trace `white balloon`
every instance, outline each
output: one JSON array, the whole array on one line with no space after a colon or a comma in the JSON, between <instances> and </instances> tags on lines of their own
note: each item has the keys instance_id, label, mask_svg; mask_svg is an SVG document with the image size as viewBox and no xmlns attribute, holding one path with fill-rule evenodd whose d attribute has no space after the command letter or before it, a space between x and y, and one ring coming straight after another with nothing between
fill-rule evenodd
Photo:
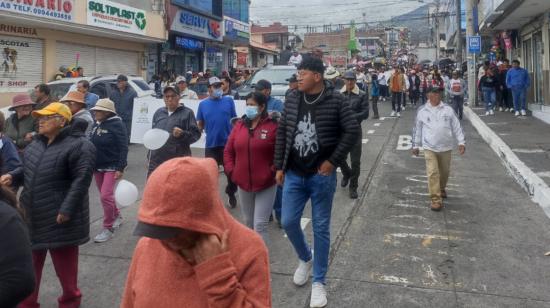
<instances>
[{"instance_id":1,"label":"white balloon","mask_svg":"<svg viewBox=\"0 0 550 308\"><path fill-rule=\"evenodd\" d=\"M123 206L128 206L133 204L137 201L139 193L138 192L138 188L132 183L126 180L120 180L116 188L114 193L116 202Z\"/></svg>"},{"instance_id":2,"label":"white balloon","mask_svg":"<svg viewBox=\"0 0 550 308\"><path fill-rule=\"evenodd\" d=\"M156 150L160 148L165 144L168 139L170 135L167 131L161 129L155 128L149 130L144 134L143 138L143 142L145 147L150 150Z\"/></svg>"}]
</instances>

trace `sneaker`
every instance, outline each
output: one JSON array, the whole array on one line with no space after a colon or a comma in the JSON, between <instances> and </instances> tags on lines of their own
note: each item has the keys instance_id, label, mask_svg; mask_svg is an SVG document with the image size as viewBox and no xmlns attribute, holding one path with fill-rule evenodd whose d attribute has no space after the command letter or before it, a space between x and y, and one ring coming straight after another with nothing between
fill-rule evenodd
<instances>
[{"instance_id":1,"label":"sneaker","mask_svg":"<svg viewBox=\"0 0 550 308\"><path fill-rule=\"evenodd\" d=\"M325 307L327 304L327 296L326 292L325 287L322 283L318 282L314 282L312 286L312 290L310 302L310 307L314 308L321 307Z\"/></svg>"},{"instance_id":2,"label":"sneaker","mask_svg":"<svg viewBox=\"0 0 550 308\"><path fill-rule=\"evenodd\" d=\"M505 112L509 112L510 110L510 108L506 108L505 111Z\"/></svg>"},{"instance_id":3,"label":"sneaker","mask_svg":"<svg viewBox=\"0 0 550 308\"><path fill-rule=\"evenodd\" d=\"M402 111L405 111L405 106L403 104L402 109Z\"/></svg>"},{"instance_id":4,"label":"sneaker","mask_svg":"<svg viewBox=\"0 0 550 308\"><path fill-rule=\"evenodd\" d=\"M390 116L393 117L397 114L396 113L395 111L392 111Z\"/></svg>"},{"instance_id":5,"label":"sneaker","mask_svg":"<svg viewBox=\"0 0 550 308\"><path fill-rule=\"evenodd\" d=\"M494 111L492 110L490 110L490 115L495 115Z\"/></svg>"},{"instance_id":6,"label":"sneaker","mask_svg":"<svg viewBox=\"0 0 550 308\"><path fill-rule=\"evenodd\" d=\"M293 281L297 286L302 286L307 283L311 274L312 267L313 263L313 257L310 261L306 262L299 260L299 264L294 274Z\"/></svg>"},{"instance_id":7,"label":"sneaker","mask_svg":"<svg viewBox=\"0 0 550 308\"><path fill-rule=\"evenodd\" d=\"M438 202L432 202L431 206L431 210L434 211L440 211L443 207L442 203Z\"/></svg>"},{"instance_id":8,"label":"sneaker","mask_svg":"<svg viewBox=\"0 0 550 308\"><path fill-rule=\"evenodd\" d=\"M120 227L123 223L123 217L119 214L117 218L115 220L113 224L113 229L117 229L120 228Z\"/></svg>"},{"instance_id":9,"label":"sneaker","mask_svg":"<svg viewBox=\"0 0 550 308\"><path fill-rule=\"evenodd\" d=\"M521 114L522 116L526 116L527 114L525 110L521 110Z\"/></svg>"},{"instance_id":10,"label":"sneaker","mask_svg":"<svg viewBox=\"0 0 550 308\"><path fill-rule=\"evenodd\" d=\"M101 233L97 235L94 239L94 242L98 243L102 243L107 241L111 239L113 237L114 233L114 232L108 229L103 229Z\"/></svg>"},{"instance_id":11,"label":"sneaker","mask_svg":"<svg viewBox=\"0 0 550 308\"><path fill-rule=\"evenodd\" d=\"M399 118L401 116L399 111L398 113L397 111L396 116Z\"/></svg>"},{"instance_id":12,"label":"sneaker","mask_svg":"<svg viewBox=\"0 0 550 308\"><path fill-rule=\"evenodd\" d=\"M515 114L515 116L519 116L520 115L519 111L516 111Z\"/></svg>"},{"instance_id":13,"label":"sneaker","mask_svg":"<svg viewBox=\"0 0 550 308\"><path fill-rule=\"evenodd\" d=\"M499 109L500 112L503 112L504 109L501 107Z\"/></svg>"},{"instance_id":14,"label":"sneaker","mask_svg":"<svg viewBox=\"0 0 550 308\"><path fill-rule=\"evenodd\" d=\"M485 116L487 116L491 114L489 113L491 112L487 111L485 112Z\"/></svg>"}]
</instances>

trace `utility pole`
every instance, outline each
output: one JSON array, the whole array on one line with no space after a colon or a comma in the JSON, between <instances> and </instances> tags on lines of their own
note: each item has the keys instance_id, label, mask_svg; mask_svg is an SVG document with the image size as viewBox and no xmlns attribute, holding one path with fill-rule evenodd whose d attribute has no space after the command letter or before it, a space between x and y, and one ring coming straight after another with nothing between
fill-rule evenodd
<instances>
[{"instance_id":1,"label":"utility pole","mask_svg":"<svg viewBox=\"0 0 550 308\"><path fill-rule=\"evenodd\" d=\"M468 100L471 105L477 105L477 101L476 97L477 95L476 78L476 67L475 54L470 53L469 47L467 51L468 81ZM467 27L466 31L467 37L475 35L474 30L474 16L473 16L475 4L475 0L466 0L466 27Z\"/></svg>"},{"instance_id":2,"label":"utility pole","mask_svg":"<svg viewBox=\"0 0 550 308\"><path fill-rule=\"evenodd\" d=\"M462 39L463 39L462 35L461 22L462 24L461 7L461 0L455 0L456 4L456 27L457 31L456 36L455 35L457 41L456 46L456 54L457 68L461 70L461 67L463 60L462 52L463 48Z\"/></svg>"},{"instance_id":3,"label":"utility pole","mask_svg":"<svg viewBox=\"0 0 550 308\"><path fill-rule=\"evenodd\" d=\"M436 41L436 62L439 62L440 54L440 22L439 18L440 12L440 0L436 0L436 10L434 15L435 19Z\"/></svg>"}]
</instances>

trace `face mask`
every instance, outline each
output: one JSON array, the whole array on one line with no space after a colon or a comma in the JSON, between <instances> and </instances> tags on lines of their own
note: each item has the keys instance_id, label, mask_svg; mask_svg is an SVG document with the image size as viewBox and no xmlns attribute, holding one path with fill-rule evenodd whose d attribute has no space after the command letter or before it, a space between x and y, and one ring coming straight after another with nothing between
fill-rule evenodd
<instances>
[{"instance_id":1,"label":"face mask","mask_svg":"<svg viewBox=\"0 0 550 308\"><path fill-rule=\"evenodd\" d=\"M222 97L223 93L223 90L221 88L217 88L213 90L212 95L214 98L218 98Z\"/></svg>"},{"instance_id":2,"label":"face mask","mask_svg":"<svg viewBox=\"0 0 550 308\"><path fill-rule=\"evenodd\" d=\"M258 115L258 106L246 106L246 112L245 110L246 116L247 118L253 120L251 119L255 119Z\"/></svg>"}]
</instances>

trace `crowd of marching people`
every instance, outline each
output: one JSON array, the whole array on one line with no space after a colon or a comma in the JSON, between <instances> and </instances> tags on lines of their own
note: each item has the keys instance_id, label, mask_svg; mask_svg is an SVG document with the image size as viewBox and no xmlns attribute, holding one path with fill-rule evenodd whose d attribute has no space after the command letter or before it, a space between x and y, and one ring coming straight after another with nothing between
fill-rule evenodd
<instances>
[{"instance_id":1,"label":"crowd of marching people","mask_svg":"<svg viewBox=\"0 0 550 308\"><path fill-rule=\"evenodd\" d=\"M328 303L325 282L329 259L331 210L337 183L336 168L342 171L341 187L348 187L350 199L357 199L363 141L361 123L369 118L379 119L378 104L391 99L391 117L400 117L409 102L417 111L414 133L413 154L418 155L420 148L424 149L432 211L442 210L453 147L458 143L460 155L465 153L465 142L460 123L467 89L459 71L448 73L434 70L394 67L394 71L354 69L341 73L332 67L326 67L318 57L308 56L298 61L291 56L299 71L288 78L289 86L284 102L272 96L270 80L260 80L254 86L254 91L242 98L246 103L245 115L236 114L234 87L251 77L249 71L235 72L214 76L211 72L154 78L151 85L162 95L165 105L154 113L151 128L166 131L168 138L161 147L148 151L147 181L134 234L140 236L129 271L121 307L148 307L156 305L171 307L271 307L271 295L268 254L269 241L268 226L272 217L285 232L299 260L292 280L298 287L307 284L312 275L310 307L323 307ZM115 187L126 171L133 105L136 94L128 84L128 78L121 74L117 79L117 90L107 99L88 92L89 83L83 80L58 102L51 101L47 84L36 85L34 102L27 94L14 96L10 110L14 112L6 120L0 112L1 177L0 182L0 230L9 240L0 242L0 250L12 252L0 257L0 307L37 307L42 271L48 251L62 287L62 294L58 299L59 307L79 307L82 296L77 284L79 246L89 241L89 188L94 178L103 208L103 229L92 238L97 244L109 241L121 226L123 219L114 196ZM500 110L525 115L525 91L529 86L529 78L516 60L510 69L505 59L498 69L487 64L479 81L479 89L483 94L488 115L493 115L497 100ZM225 191L230 209L239 206L244 226L238 223L226 209L218 192L219 170L223 170L226 180ZM199 98L189 85L206 82L209 96L199 103L197 115L180 100ZM300 222L307 201L311 202L313 237L312 245L306 241ZM192 158L191 145L206 133L205 159Z\"/></svg>"}]
</instances>

